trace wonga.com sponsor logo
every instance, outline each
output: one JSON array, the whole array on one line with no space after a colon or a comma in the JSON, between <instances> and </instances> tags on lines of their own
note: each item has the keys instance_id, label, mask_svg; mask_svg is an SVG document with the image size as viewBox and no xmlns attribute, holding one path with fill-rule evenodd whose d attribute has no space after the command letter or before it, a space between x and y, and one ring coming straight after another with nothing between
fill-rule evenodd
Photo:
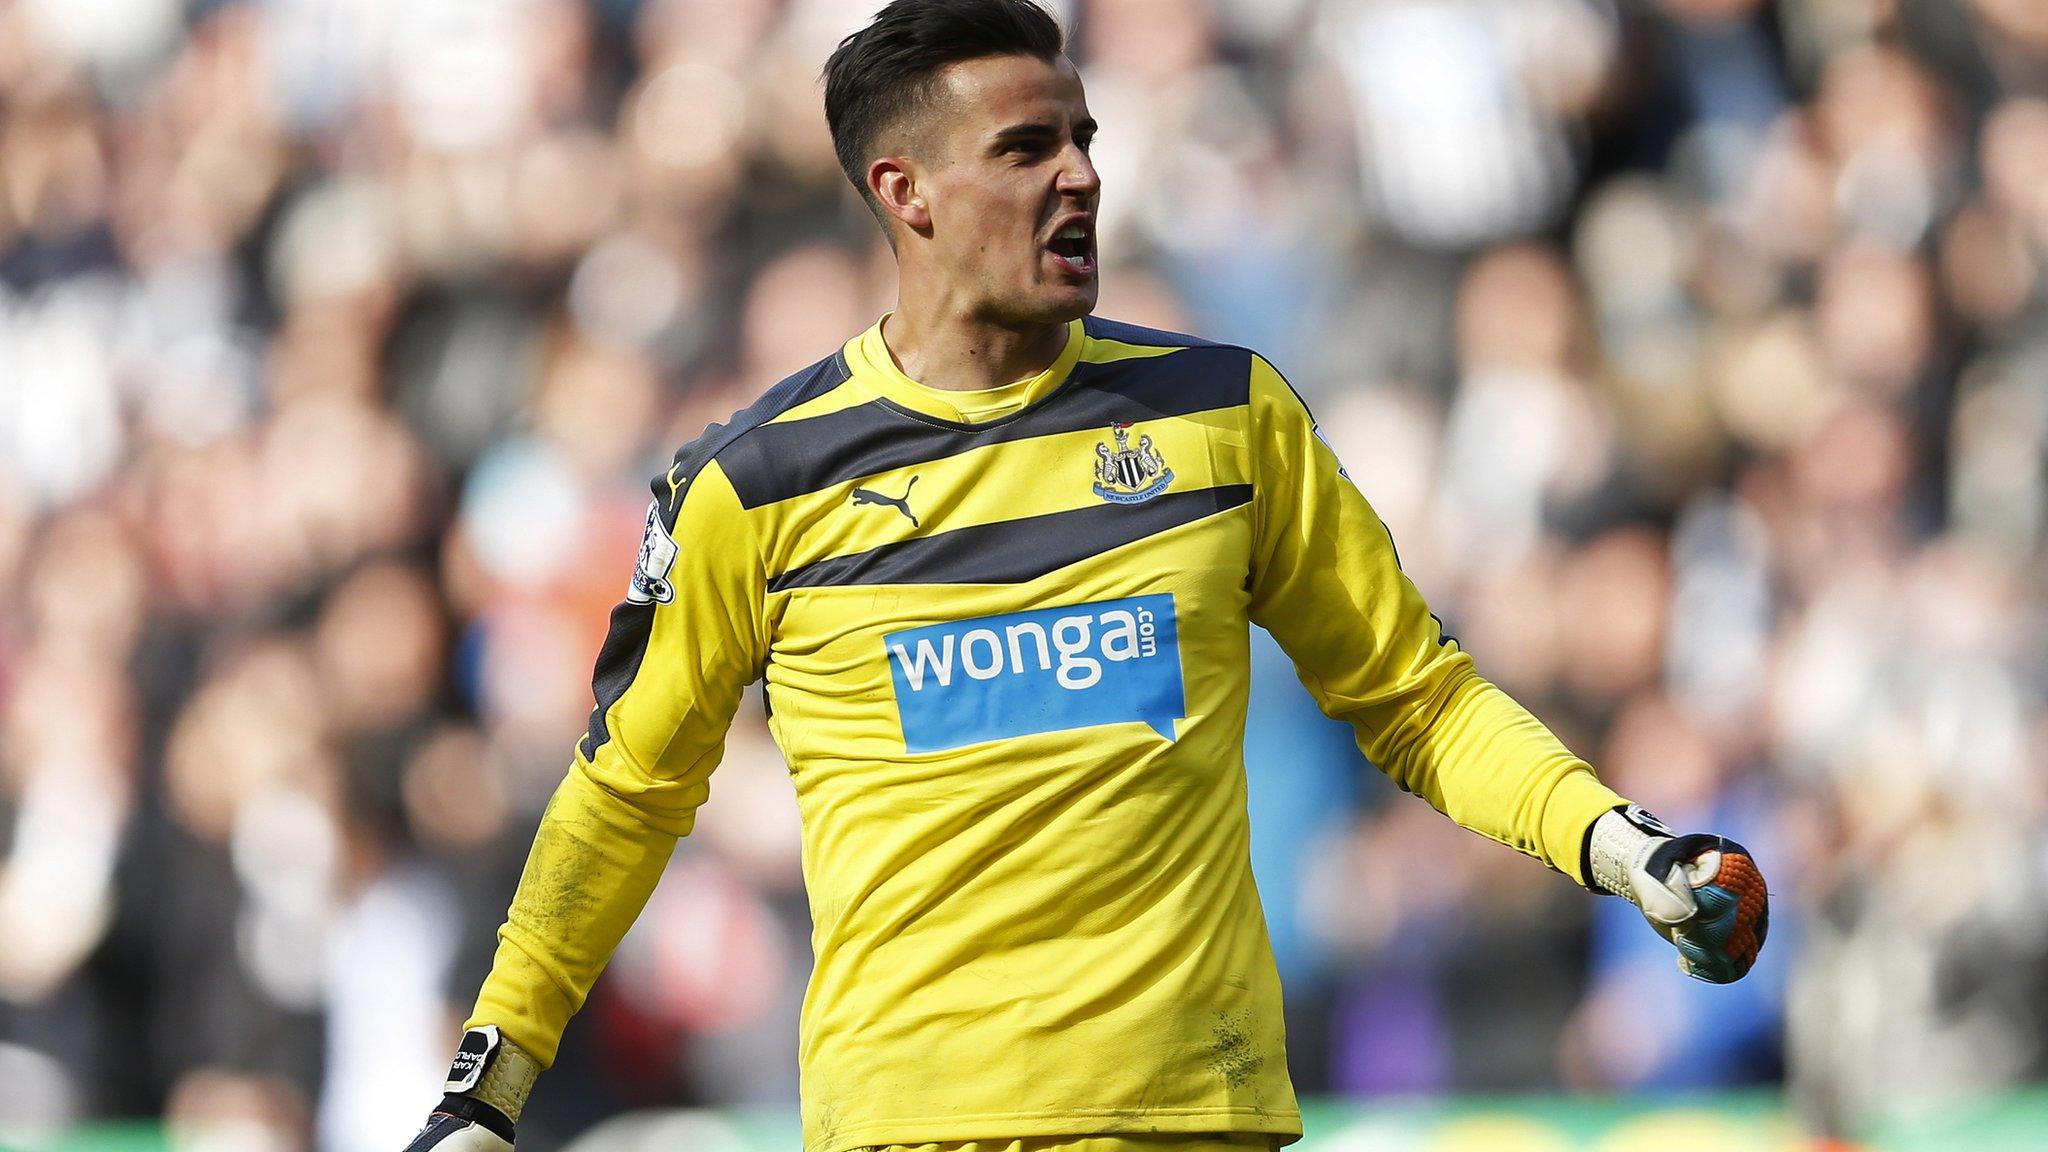
<instances>
[{"instance_id":1,"label":"wonga.com sponsor logo","mask_svg":"<svg viewBox=\"0 0 2048 1152\"><path fill-rule=\"evenodd\" d=\"M1162 594L955 621L885 635L906 749L913 752L936 751L990 740L1111 723L1142 722L1170 741L1185 709L1173 596Z\"/></svg>"}]
</instances>

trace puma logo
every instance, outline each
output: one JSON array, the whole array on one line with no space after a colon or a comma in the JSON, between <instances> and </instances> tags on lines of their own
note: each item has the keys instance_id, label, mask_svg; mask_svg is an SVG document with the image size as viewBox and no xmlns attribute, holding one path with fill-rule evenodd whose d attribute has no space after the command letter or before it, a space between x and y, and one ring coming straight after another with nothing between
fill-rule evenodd
<instances>
[{"instance_id":1,"label":"puma logo","mask_svg":"<svg viewBox=\"0 0 2048 1152\"><path fill-rule=\"evenodd\" d=\"M670 489L670 500L667 507L672 511L680 494L683 482L677 475L683 465L683 461L676 461L666 473L666 479Z\"/></svg>"},{"instance_id":2,"label":"puma logo","mask_svg":"<svg viewBox=\"0 0 2048 1152\"><path fill-rule=\"evenodd\" d=\"M852 500L855 505L883 505L893 507L910 519L914 527L921 527L918 519L910 509L908 502L910 491L914 487L918 477L913 475L902 498L893 498L865 488L855 488L852 494Z\"/></svg>"}]
</instances>

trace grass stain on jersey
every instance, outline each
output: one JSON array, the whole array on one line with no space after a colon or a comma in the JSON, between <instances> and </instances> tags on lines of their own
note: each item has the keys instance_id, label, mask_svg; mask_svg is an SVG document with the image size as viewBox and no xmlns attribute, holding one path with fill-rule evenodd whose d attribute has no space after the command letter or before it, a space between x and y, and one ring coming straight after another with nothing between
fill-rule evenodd
<instances>
[{"instance_id":1,"label":"grass stain on jersey","mask_svg":"<svg viewBox=\"0 0 2048 1152\"><path fill-rule=\"evenodd\" d=\"M1263 1067L1266 1057L1258 1051L1250 1033L1250 1012L1246 1010L1235 1013L1220 1012L1213 1026L1214 1042L1205 1065L1233 1088L1240 1087L1253 1079Z\"/></svg>"},{"instance_id":2,"label":"grass stain on jersey","mask_svg":"<svg viewBox=\"0 0 2048 1152\"><path fill-rule=\"evenodd\" d=\"M529 861L522 874L521 886L532 886L536 896L527 906L544 910L558 923L576 931L597 914L600 894L606 887L594 860L602 858L594 846L603 844L610 833L595 821L581 821L557 811L556 797L550 799L536 833Z\"/></svg>"}]
</instances>

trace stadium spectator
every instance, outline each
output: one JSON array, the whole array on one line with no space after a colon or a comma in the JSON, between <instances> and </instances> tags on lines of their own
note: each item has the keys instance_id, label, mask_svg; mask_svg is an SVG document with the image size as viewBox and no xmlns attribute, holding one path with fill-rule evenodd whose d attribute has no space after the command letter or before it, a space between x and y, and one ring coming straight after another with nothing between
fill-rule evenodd
<instances>
[{"instance_id":1,"label":"stadium spectator","mask_svg":"<svg viewBox=\"0 0 2048 1152\"><path fill-rule=\"evenodd\" d=\"M1667 817L1742 837L1781 883L1779 943L1724 1010L1742 1026L1714 1061L1641 1050L1643 986L1679 989L1652 1011L1696 1020L1714 991L1678 985L1546 878L1383 789L1327 736L1291 697L1253 718L1254 849L1298 1020L1290 1060L1305 1093L1784 1082L1811 1123L1842 1133L1903 1107L2048 1077L2048 943L2037 908L2048 879L2041 567L2048 506L2048 18L2033 0L1865 4L1746 0L1079 0L1062 6L1103 129L1105 313L1257 343L1283 361L1399 541L1409 571L1493 678ZM830 46L876 5L828 0L107 0L0 0L0 1085L0 1143L122 1115L254 1149L386 1150L434 1101L432 1073L371 1067L354 1026L436 1064L487 952L532 826L588 707L588 661L630 569L649 476L678 445L882 310L887 255L836 171L811 81ZM746 706L696 834L521 1125L521 1148L541 1152L615 1109L650 1103L786 1102L806 954L793 813L759 706ZM459 932L426 932L423 909L448 905Z\"/></svg>"}]
</instances>

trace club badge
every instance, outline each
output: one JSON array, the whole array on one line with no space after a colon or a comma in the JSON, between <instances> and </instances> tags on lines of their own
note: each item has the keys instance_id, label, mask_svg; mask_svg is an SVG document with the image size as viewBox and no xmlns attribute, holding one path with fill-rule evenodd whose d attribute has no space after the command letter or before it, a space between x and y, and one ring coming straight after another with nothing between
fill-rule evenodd
<instances>
[{"instance_id":1,"label":"club badge","mask_svg":"<svg viewBox=\"0 0 2048 1152\"><path fill-rule=\"evenodd\" d=\"M1174 474L1166 464L1149 435L1139 435L1136 448L1130 446L1130 423L1119 422L1111 425L1115 448L1099 441L1096 447L1097 460L1093 492L1105 501L1121 504L1133 504L1145 502L1163 493L1174 479Z\"/></svg>"}]
</instances>

